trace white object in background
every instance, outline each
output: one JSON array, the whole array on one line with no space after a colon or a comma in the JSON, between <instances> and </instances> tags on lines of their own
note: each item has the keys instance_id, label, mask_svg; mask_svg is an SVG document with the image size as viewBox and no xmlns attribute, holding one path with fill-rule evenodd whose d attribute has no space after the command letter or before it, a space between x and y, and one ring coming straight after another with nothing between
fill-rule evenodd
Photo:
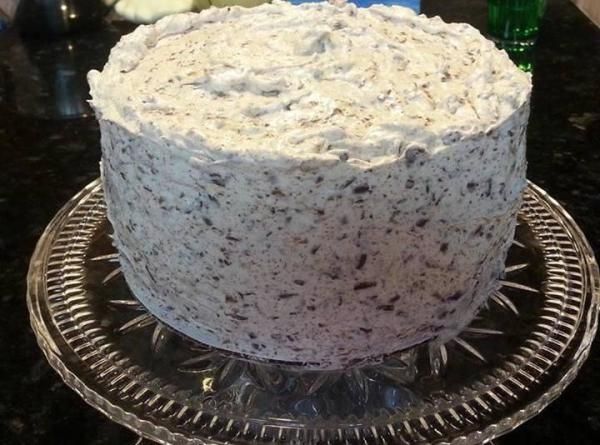
<instances>
[{"instance_id":1,"label":"white object in background","mask_svg":"<svg viewBox=\"0 0 600 445\"><path fill-rule=\"evenodd\" d=\"M194 5L194 0L119 0L115 7L115 11L124 18L137 23L151 23L162 17L171 14L191 11Z\"/></svg>"},{"instance_id":2,"label":"white object in background","mask_svg":"<svg viewBox=\"0 0 600 445\"><path fill-rule=\"evenodd\" d=\"M199 0L195 2L198 9L204 9L209 6L203 6L201 5L207 4L210 6L221 7L235 6L252 7L257 6L261 4L265 3L269 0Z\"/></svg>"},{"instance_id":3,"label":"white object in background","mask_svg":"<svg viewBox=\"0 0 600 445\"><path fill-rule=\"evenodd\" d=\"M9 20L13 20L18 5L20 1L21 0L0 0L0 11L4 13L8 18Z\"/></svg>"}]
</instances>

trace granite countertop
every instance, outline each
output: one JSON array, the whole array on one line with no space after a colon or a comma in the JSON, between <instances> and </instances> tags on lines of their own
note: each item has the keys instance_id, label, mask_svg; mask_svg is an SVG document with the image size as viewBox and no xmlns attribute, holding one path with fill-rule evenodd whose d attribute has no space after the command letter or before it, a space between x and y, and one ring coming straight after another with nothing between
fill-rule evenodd
<instances>
[{"instance_id":1,"label":"granite countertop","mask_svg":"<svg viewBox=\"0 0 600 445\"><path fill-rule=\"evenodd\" d=\"M31 331L25 301L25 279L30 255L39 236L56 211L74 194L97 176L100 154L98 125L84 102L87 95L85 71L103 66L110 48L122 33L133 28L129 24L113 23L99 30L48 43L21 40L12 30L0 32L0 194L0 431L0 445L45 445L49 444L108 445L135 444L136 436L95 411L64 385L42 356ZM569 0L550 0L534 56L534 86L528 140L529 178L544 188L564 205L586 233L597 255L600 250L600 32ZM574 382L559 399L538 416L514 432L498 440L498 444L596 444L600 433L600 344L596 341L589 359ZM422 8L429 14L439 14L447 20L467 21L484 30L486 9L484 0L431 1L422 1Z\"/></svg>"}]
</instances>

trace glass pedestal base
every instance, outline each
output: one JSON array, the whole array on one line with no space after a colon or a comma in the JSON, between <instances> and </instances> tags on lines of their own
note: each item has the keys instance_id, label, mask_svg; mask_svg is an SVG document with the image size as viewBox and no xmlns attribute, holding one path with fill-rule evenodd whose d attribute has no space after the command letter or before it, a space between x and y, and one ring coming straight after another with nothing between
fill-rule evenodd
<instances>
[{"instance_id":1,"label":"glass pedestal base","mask_svg":"<svg viewBox=\"0 0 600 445\"><path fill-rule=\"evenodd\" d=\"M389 356L381 363L340 372L313 371L240 357L190 341L162 325L135 300L120 273L117 255L112 245L100 182L96 180L74 197L56 216L42 236L32 259L28 279L28 303L33 329L46 358L67 384L93 407L144 437L160 443L178 445L267 443L288 444L465 444L487 443L542 411L572 381L587 356L597 325L600 279L594 256L582 233L563 209L541 189L530 184L525 196L515 240L508 257L502 289L490 297L488 305L459 337L445 345L427 344Z\"/></svg>"}]
</instances>

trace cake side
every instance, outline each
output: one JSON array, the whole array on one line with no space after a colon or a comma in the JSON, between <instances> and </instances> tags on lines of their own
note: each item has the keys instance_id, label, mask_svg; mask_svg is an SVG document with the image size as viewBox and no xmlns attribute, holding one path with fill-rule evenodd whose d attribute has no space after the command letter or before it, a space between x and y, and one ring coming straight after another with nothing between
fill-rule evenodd
<instances>
[{"instance_id":1,"label":"cake side","mask_svg":"<svg viewBox=\"0 0 600 445\"><path fill-rule=\"evenodd\" d=\"M346 162L301 169L280 169L280 165L252 164L234 167L231 162L195 165L183 161L170 151L109 122L101 122L104 139L103 172L107 203L125 275L136 296L159 318L184 333L207 344L258 357L311 364L322 368L343 368L358 360L392 352L434 337L450 339L466 325L497 284L513 233L524 181L524 131L527 113L525 106L495 132L447 148L443 153L406 158L366 171Z\"/></svg>"}]
</instances>

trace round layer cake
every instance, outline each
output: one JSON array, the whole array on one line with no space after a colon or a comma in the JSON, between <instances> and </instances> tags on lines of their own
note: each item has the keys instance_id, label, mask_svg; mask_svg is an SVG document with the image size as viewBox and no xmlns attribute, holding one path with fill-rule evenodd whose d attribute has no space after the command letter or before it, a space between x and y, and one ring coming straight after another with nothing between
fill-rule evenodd
<instances>
[{"instance_id":1,"label":"round layer cake","mask_svg":"<svg viewBox=\"0 0 600 445\"><path fill-rule=\"evenodd\" d=\"M90 72L91 93L102 133L102 174L108 213L125 278L135 296L162 322L203 343L257 358L299 363L311 368L342 369L433 339L445 341L462 331L497 286L514 229L525 181L525 138L529 109L530 80L472 26L418 16L406 8L377 6L364 9L349 5L275 3L248 9L238 7L171 16L122 38L102 72Z\"/></svg>"}]
</instances>

